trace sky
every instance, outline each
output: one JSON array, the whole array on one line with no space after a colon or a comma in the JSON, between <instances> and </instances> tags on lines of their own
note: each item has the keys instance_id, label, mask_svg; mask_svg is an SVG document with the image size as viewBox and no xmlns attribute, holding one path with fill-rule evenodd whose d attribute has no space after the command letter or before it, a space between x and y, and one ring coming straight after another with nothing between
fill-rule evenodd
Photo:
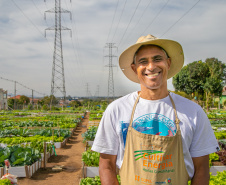
<instances>
[{"instance_id":1,"label":"sky","mask_svg":"<svg viewBox=\"0 0 226 185\"><path fill-rule=\"evenodd\" d=\"M121 53L131 45L135 43L140 36L144 36L151 34L159 38L170 39L179 42L182 46L184 51L185 61L184 65L195 61L202 60L203 62L208 58L214 57L223 62L226 62L226 26L225 22L226 14L225 8L226 4L225 0L128 0L71 0L61 0L61 9L70 11L73 19L70 19L70 13L62 13L61 25L72 31L62 30L62 41L66 96L108 96L109 66L109 49L106 43L114 43L112 50L113 75L114 93L115 96L122 96L140 89L140 85L128 80L123 74L118 64L118 59ZM33 88L34 96L40 97L51 94L51 85L55 32L52 30L47 30L45 35L45 29L54 26L54 13L47 13L48 10L53 10L55 4L55 0L0 0L0 87L8 91L8 94L14 94L16 83L16 94L31 96ZM172 78L168 80L168 89L173 91ZM55 96L63 96L61 92L56 92Z\"/></svg>"}]
</instances>

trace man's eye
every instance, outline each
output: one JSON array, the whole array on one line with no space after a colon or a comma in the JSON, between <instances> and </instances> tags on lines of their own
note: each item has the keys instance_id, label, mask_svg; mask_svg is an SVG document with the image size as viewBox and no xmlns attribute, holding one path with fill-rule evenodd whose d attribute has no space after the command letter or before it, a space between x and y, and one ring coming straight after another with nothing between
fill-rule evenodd
<instances>
[{"instance_id":1,"label":"man's eye","mask_svg":"<svg viewBox=\"0 0 226 185\"><path fill-rule=\"evenodd\" d=\"M149 62L145 60L141 60L140 62L139 60L139 64L145 64Z\"/></svg>"},{"instance_id":2,"label":"man's eye","mask_svg":"<svg viewBox=\"0 0 226 185\"><path fill-rule=\"evenodd\" d=\"M156 58L153 60L157 62L162 60L162 58Z\"/></svg>"}]
</instances>

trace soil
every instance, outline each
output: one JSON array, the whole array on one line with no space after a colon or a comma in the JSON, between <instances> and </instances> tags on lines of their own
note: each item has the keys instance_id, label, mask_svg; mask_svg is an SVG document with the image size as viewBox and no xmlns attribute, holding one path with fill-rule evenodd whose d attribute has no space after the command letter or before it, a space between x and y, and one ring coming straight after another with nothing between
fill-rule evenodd
<instances>
[{"instance_id":1,"label":"soil","mask_svg":"<svg viewBox=\"0 0 226 185\"><path fill-rule=\"evenodd\" d=\"M46 166L46 169L41 168L30 178L18 178L18 185L79 185L79 182L82 177L82 154L85 150L85 145L82 141L83 139L81 135L81 134L85 132L87 128L86 127L88 123L89 119L89 114L86 114L85 118L83 119L82 124L77 127L72 137L63 148L56 149L56 152L57 156L54 156L56 155L50 157ZM58 166L63 166L61 171L53 171L52 168L57 165Z\"/></svg>"},{"instance_id":2,"label":"soil","mask_svg":"<svg viewBox=\"0 0 226 185\"><path fill-rule=\"evenodd\" d=\"M218 161L213 161L212 164L214 166L224 166L224 164L222 162Z\"/></svg>"}]
</instances>

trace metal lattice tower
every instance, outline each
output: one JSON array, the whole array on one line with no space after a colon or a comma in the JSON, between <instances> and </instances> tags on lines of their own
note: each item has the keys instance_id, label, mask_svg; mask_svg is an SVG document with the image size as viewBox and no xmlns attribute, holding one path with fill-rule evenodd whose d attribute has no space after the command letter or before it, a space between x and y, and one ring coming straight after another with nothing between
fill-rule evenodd
<instances>
[{"instance_id":1,"label":"metal lattice tower","mask_svg":"<svg viewBox=\"0 0 226 185\"><path fill-rule=\"evenodd\" d=\"M108 84L108 98L114 98L115 94L114 93L114 86L113 71L113 67L117 67L116 66L112 64L112 61L113 57L117 57L113 55L112 54L112 50L113 48L117 48L118 47L114 46L114 43L106 43L106 44L105 48L109 48L109 55L104 56L109 58L109 64L105 67L109 67L109 71Z\"/></svg>"},{"instance_id":2,"label":"metal lattice tower","mask_svg":"<svg viewBox=\"0 0 226 185\"><path fill-rule=\"evenodd\" d=\"M51 95L53 95L58 91L63 94L64 99L64 101L66 97L65 82L64 69L63 58L62 41L61 30L69 30L71 29L61 26L61 13L70 13L70 19L71 17L71 12L67 10L62 9L61 6L61 0L55 0L55 8L45 11L45 13L47 12L48 13L55 13L55 26L45 29L45 36L46 34L46 30L55 30L54 50L53 59L52 71L51 90ZM45 15L45 19L46 17L46 13Z\"/></svg>"}]
</instances>

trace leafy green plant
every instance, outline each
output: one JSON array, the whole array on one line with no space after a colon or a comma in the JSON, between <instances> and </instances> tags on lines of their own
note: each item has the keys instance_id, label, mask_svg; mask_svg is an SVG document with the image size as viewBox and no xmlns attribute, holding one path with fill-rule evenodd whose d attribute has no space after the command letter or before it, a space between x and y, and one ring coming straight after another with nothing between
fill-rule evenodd
<instances>
[{"instance_id":1,"label":"leafy green plant","mask_svg":"<svg viewBox=\"0 0 226 185\"><path fill-rule=\"evenodd\" d=\"M10 180L8 179L2 179L4 180L0 179L0 185L12 185Z\"/></svg>"},{"instance_id":2,"label":"leafy green plant","mask_svg":"<svg viewBox=\"0 0 226 185\"><path fill-rule=\"evenodd\" d=\"M62 137L58 137L56 136L52 137L48 137L36 135L37 136L27 137L12 137L0 138L0 143L2 143L10 145L15 145L23 143L38 142L40 141L45 142L43 141L48 142L52 141L53 138L54 140L54 142L61 142L65 139Z\"/></svg>"},{"instance_id":3,"label":"leafy green plant","mask_svg":"<svg viewBox=\"0 0 226 185\"><path fill-rule=\"evenodd\" d=\"M221 139L226 139L226 131L217 131L219 132L214 132L215 136L218 140Z\"/></svg>"},{"instance_id":4,"label":"leafy green plant","mask_svg":"<svg viewBox=\"0 0 226 185\"><path fill-rule=\"evenodd\" d=\"M216 153L211 153L209 156L209 167L213 166L212 165L212 161L219 161L219 155Z\"/></svg>"},{"instance_id":5,"label":"leafy green plant","mask_svg":"<svg viewBox=\"0 0 226 185\"><path fill-rule=\"evenodd\" d=\"M85 164L87 166L91 166L98 167L99 165L99 161L100 153L93 151L91 151L90 149L82 153L82 160Z\"/></svg>"},{"instance_id":6,"label":"leafy green plant","mask_svg":"<svg viewBox=\"0 0 226 185\"><path fill-rule=\"evenodd\" d=\"M0 148L0 165L2 168L5 164L4 165L4 160L8 159L12 167L13 166L19 166L30 165L37 161L41 158L40 152L37 150L30 147L22 147L18 145L13 145L15 146L12 146L4 148Z\"/></svg>"},{"instance_id":7,"label":"leafy green plant","mask_svg":"<svg viewBox=\"0 0 226 185\"><path fill-rule=\"evenodd\" d=\"M100 177L99 176L95 176L94 178L87 177L82 179L81 180L79 185L101 185ZM118 174L117 177L119 184L121 183L120 178L120 177Z\"/></svg>"},{"instance_id":8,"label":"leafy green plant","mask_svg":"<svg viewBox=\"0 0 226 185\"><path fill-rule=\"evenodd\" d=\"M87 130L86 132L82 134L83 139L84 137L83 142L88 141L94 141L95 137L98 127L92 126L88 129Z\"/></svg>"}]
</instances>

